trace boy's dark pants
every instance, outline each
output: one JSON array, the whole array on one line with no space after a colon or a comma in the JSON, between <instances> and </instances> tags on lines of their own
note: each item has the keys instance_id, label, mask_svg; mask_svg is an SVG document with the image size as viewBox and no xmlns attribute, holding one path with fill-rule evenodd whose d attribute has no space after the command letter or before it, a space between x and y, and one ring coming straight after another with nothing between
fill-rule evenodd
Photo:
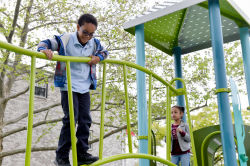
<instances>
[{"instance_id":1,"label":"boy's dark pants","mask_svg":"<svg viewBox=\"0 0 250 166\"><path fill-rule=\"evenodd\" d=\"M77 140L77 154L86 153L89 148L88 143L89 133L89 129L91 125L92 119L91 121L90 110L90 97L89 92L82 94L74 92L72 92L73 94L73 99L74 113L75 121L78 125L76 134ZM62 119L63 125L61 131L57 151L56 149L56 154L57 158L69 158L69 153L71 146L70 124L69 115L68 93L67 91L61 91L61 103L63 110L64 114L63 121Z\"/></svg>"}]
</instances>

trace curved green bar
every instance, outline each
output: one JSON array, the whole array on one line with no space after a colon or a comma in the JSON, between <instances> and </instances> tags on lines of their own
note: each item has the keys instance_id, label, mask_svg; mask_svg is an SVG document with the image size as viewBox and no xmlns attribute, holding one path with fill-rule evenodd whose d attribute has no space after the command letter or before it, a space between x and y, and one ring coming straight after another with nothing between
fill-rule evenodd
<instances>
[{"instance_id":1,"label":"curved green bar","mask_svg":"<svg viewBox=\"0 0 250 166\"><path fill-rule=\"evenodd\" d=\"M173 91L174 93L178 93L178 92L170 83L166 81L162 78L156 74L149 70L141 66L134 63L121 60L109 59L105 59L107 60L101 61L101 63L108 62L106 63L118 64L123 65L124 64L128 66L142 71L148 74L153 74L151 75L159 81L162 82L165 86L169 86L172 92ZM30 56L36 56L37 58L44 59L48 60L46 56L42 53L34 51L33 51L16 46L13 45L2 41L0 41L0 47L1 47L20 54L24 54ZM75 62L86 62L90 61L90 58L88 57L75 57L67 56L53 55L52 61L57 61L68 62L66 61Z\"/></svg>"},{"instance_id":2,"label":"curved green bar","mask_svg":"<svg viewBox=\"0 0 250 166\"><path fill-rule=\"evenodd\" d=\"M210 141L210 138L216 135L221 133L221 131L216 131L211 133L207 136L206 136L202 143L201 148L201 156L202 166L206 165L205 164L204 159L204 148L208 141L209 139Z\"/></svg>"},{"instance_id":3,"label":"curved green bar","mask_svg":"<svg viewBox=\"0 0 250 166\"><path fill-rule=\"evenodd\" d=\"M217 131L213 132L206 136L202 143L201 148L201 156L202 166L205 166L205 160L204 157L205 159L204 154L205 149L204 149L207 144L208 144L210 139L214 136L222 133L220 132L222 131ZM237 147L237 141L235 137L234 140Z\"/></svg>"},{"instance_id":4,"label":"curved green bar","mask_svg":"<svg viewBox=\"0 0 250 166\"><path fill-rule=\"evenodd\" d=\"M111 156L101 160L99 160L96 162L90 165L87 166L97 166L119 160L131 158L142 158L152 160L154 160L167 165L170 166L176 166L176 165L167 160L163 159L159 157L154 156L146 154L130 153L125 153L127 154L122 154ZM84 166L86 165L81 165Z\"/></svg>"}]
</instances>

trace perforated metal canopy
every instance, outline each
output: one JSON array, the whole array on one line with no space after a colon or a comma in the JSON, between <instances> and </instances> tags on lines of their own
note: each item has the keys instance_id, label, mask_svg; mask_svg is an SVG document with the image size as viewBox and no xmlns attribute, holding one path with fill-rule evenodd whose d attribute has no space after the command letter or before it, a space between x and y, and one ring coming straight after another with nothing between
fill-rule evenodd
<instances>
[{"instance_id":1,"label":"perforated metal canopy","mask_svg":"<svg viewBox=\"0 0 250 166\"><path fill-rule=\"evenodd\" d=\"M210 30L208 7L208 2L205 0L170 0L156 6L142 15L130 20L124 24L124 29L128 32L134 35L135 33L135 26L142 24L144 24L144 31L145 41L155 47L172 56L172 51L174 47L178 46L182 48L182 54L184 54L192 52L211 47ZM219 0L221 12L224 43L225 43L237 40L240 38L239 33L239 27L250 27L250 20L249 16L245 13L235 4L233 0Z\"/></svg>"}]
</instances>

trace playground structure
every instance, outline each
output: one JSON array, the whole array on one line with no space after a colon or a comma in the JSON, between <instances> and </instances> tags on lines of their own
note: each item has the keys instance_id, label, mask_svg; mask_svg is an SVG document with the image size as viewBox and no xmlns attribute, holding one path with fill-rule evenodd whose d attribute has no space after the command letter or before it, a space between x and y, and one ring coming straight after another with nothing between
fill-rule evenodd
<instances>
[{"instance_id":1,"label":"playground structure","mask_svg":"<svg viewBox=\"0 0 250 166\"><path fill-rule=\"evenodd\" d=\"M127 67L131 67L136 69L148 75L149 79L149 91L148 112L149 118L146 117L148 126L148 130L151 131L151 113L152 79L155 79L161 82L166 87L167 95L167 108L166 115L168 130L167 128L166 134L170 137L171 130L170 126L171 102L171 97L182 95L184 95L186 103L186 108L188 115L189 124L191 124L191 121L189 112L188 101L185 84L183 80L179 78L176 78L169 82L164 80L156 74L143 67L136 64L130 62L111 59L107 59L102 62L103 64L102 92L101 109L100 135L99 150L99 156L100 160L90 165L92 166L96 166L112 162L113 161L130 158L142 158L157 161L167 165L173 166L176 165L170 162L170 145L167 149L167 160L153 155L151 155L151 132L148 132L148 136L140 137L137 139L148 139L150 143L146 146L150 154L133 153L130 122L130 118L127 85ZM106 82L106 64L114 64L123 65L124 90L125 90L126 113L127 117L128 144L129 153L125 154L120 154L106 158L102 158L103 152L104 123L105 106L106 90L105 86ZM33 115L34 105L34 97L35 75L35 66L37 58L43 59L47 59L45 55L42 53L35 52L0 41L0 47L24 55L31 56L30 88L29 110L28 123L27 136L26 155L25 166L30 166L31 151L32 135ZM76 138L75 133L75 126L73 108L73 103L71 86L70 67L70 62L88 62L91 58L75 57L70 57L64 56L54 55L52 60L57 61L62 61L66 63L67 67L67 77L69 98L70 118L71 137L72 143L72 150L73 166L77 166ZM179 89L174 88L172 84L174 84L177 80L182 82L184 86L183 88ZM191 131L192 144L194 146L194 141Z\"/></svg>"},{"instance_id":2,"label":"playground structure","mask_svg":"<svg viewBox=\"0 0 250 166\"><path fill-rule=\"evenodd\" d=\"M191 121L189 113L188 99L185 84L182 78L181 63L181 53L188 53L213 46L214 60L216 83L216 91L218 98L218 104L220 119L220 133L215 133L221 135L221 140L223 148L224 162L226 166L237 165L234 136L228 98L229 89L227 88L223 47L223 41L228 42L241 39L242 48L248 95L248 100L250 100L250 58L249 29L250 22L249 18L245 17L233 4L225 0L209 0L208 2L204 0L189 0L174 4L170 5L172 6L167 5L162 9L127 22L124 26L126 31L136 35L136 64L128 62L111 59L103 61L102 101L101 110L100 140L99 149L99 156L100 160L90 165L100 165L121 159L132 158L140 158L140 166L149 166L149 160L155 160L167 165L174 165L170 160L170 146L167 146L166 150L167 154L166 159L164 159L151 155L151 131L151 112L151 95L152 87L151 82L153 78L158 80L166 87L167 93L167 100L166 121L167 129L166 133L167 137L167 145L170 145L170 121L171 97L177 96L178 105L185 106L187 111L187 121L190 127L192 144L193 164L198 166L202 158L197 162L198 158L195 151L200 150L195 143L196 139L192 135ZM104 130L104 121L105 99L106 91L105 87L106 77L106 64L114 64L123 65L123 69L128 135L128 141L129 153L117 155L106 158L102 158L102 153ZM175 60L176 79L170 81L166 81L154 73L145 68L144 37L146 42L171 55L173 52ZM128 96L127 87L127 75L126 68L131 67L137 69L138 122L139 138L139 153L133 153L131 138ZM31 56L30 100L29 110L25 166L30 166L31 151L34 98L35 68L36 58L46 59L44 54L31 51L0 41L0 47L21 54ZM55 55L52 60L57 61L64 61L67 65L67 72L70 114L73 166L77 166L76 142L74 120L70 72L70 62L88 62L90 58L84 58L60 56ZM232 26L227 33L222 34L220 17L221 18L220 12L223 15L222 22ZM189 30L193 29L192 25L200 23L204 24L201 33L197 29L193 31L184 30L186 26ZM147 106L146 95L146 84L145 73L149 78L149 100ZM209 12L210 26L212 42L209 39L209 26L208 15L208 10ZM236 32L235 25L240 27L240 33ZM200 15L196 13L201 13L199 19L193 16ZM200 34L200 38L194 35L191 33ZM176 82L176 89L172 86ZM222 7L220 11L219 2ZM190 38L194 38L193 42Z\"/></svg>"}]
</instances>

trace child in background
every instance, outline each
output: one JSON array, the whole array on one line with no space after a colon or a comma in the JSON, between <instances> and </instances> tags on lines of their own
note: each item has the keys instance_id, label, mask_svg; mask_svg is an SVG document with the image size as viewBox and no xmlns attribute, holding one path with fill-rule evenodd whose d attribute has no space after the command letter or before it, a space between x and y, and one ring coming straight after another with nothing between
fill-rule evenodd
<instances>
[{"instance_id":1,"label":"child in background","mask_svg":"<svg viewBox=\"0 0 250 166\"><path fill-rule=\"evenodd\" d=\"M188 125L182 119L182 118L184 114L184 107L178 106L173 106L171 110L171 117L174 122L171 126L172 127L171 132L171 162L177 165L179 165L179 162L181 162L181 166L189 166L190 164L190 134Z\"/></svg>"}]
</instances>

